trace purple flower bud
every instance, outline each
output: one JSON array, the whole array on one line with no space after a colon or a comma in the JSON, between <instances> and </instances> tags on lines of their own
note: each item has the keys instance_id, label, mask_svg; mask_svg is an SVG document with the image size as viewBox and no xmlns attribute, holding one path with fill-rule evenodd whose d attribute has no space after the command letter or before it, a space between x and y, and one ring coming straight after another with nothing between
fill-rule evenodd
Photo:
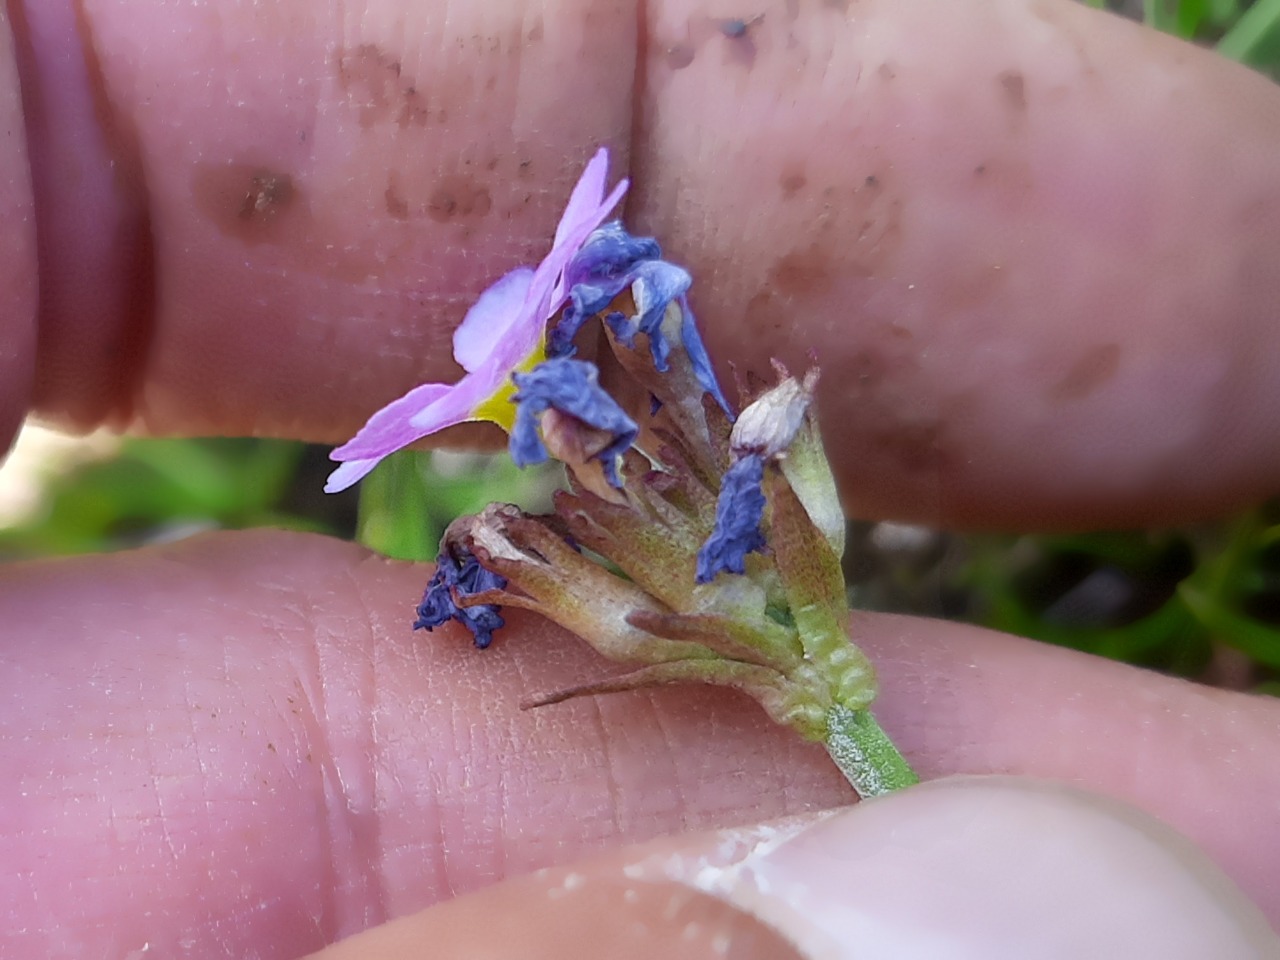
<instances>
[{"instance_id":1,"label":"purple flower bud","mask_svg":"<svg viewBox=\"0 0 1280 960\"><path fill-rule=\"evenodd\" d=\"M512 400L517 404L516 418L510 437L510 451L516 464L521 467L546 461L548 454L538 430L539 416L551 409L575 418L588 426L611 435L613 439L593 456L602 463L608 482L617 489L623 486L617 471L617 461L632 445L639 432L636 424L614 400L598 385L598 371L593 363L561 357L545 361L527 373L514 375L517 391Z\"/></svg>"},{"instance_id":2,"label":"purple flower bud","mask_svg":"<svg viewBox=\"0 0 1280 960\"><path fill-rule=\"evenodd\" d=\"M499 575L486 570L471 554L464 554L460 565L449 550L438 556L436 572L429 582L417 612L414 629L425 629L429 632L450 620L458 620L472 633L476 648L485 649L491 644L493 632L505 625L497 605L478 605L460 608L455 601L455 594L460 597L506 587L507 581Z\"/></svg>"},{"instance_id":3,"label":"purple flower bud","mask_svg":"<svg viewBox=\"0 0 1280 960\"><path fill-rule=\"evenodd\" d=\"M721 571L739 574L745 573L745 558L748 553L761 550L766 542L760 527L767 499L762 490L764 459L760 454L748 454L731 465L725 474L717 502L715 528L698 552L696 566L697 583L710 583Z\"/></svg>"}]
</instances>

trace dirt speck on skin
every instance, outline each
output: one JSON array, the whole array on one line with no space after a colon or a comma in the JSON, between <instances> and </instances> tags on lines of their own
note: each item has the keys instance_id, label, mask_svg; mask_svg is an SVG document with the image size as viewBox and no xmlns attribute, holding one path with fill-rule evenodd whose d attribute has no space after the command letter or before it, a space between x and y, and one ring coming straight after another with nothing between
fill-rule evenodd
<instances>
[{"instance_id":1,"label":"dirt speck on skin","mask_svg":"<svg viewBox=\"0 0 1280 960\"><path fill-rule=\"evenodd\" d=\"M1109 343L1096 346L1087 351L1073 363L1066 375L1053 386L1050 393L1051 399L1062 401L1069 401L1083 399L1111 380L1118 371L1121 350L1117 343Z\"/></svg>"},{"instance_id":2,"label":"dirt speck on skin","mask_svg":"<svg viewBox=\"0 0 1280 960\"><path fill-rule=\"evenodd\" d=\"M814 296L821 296L831 288L838 265L832 263L829 251L822 245L816 243L808 247L795 250L779 258L768 272L762 285L746 304L743 318L749 327L756 330L782 330L793 322L796 302L802 303Z\"/></svg>"},{"instance_id":3,"label":"dirt speck on skin","mask_svg":"<svg viewBox=\"0 0 1280 960\"><path fill-rule=\"evenodd\" d=\"M384 192L384 200L387 213L395 219L403 220L408 219L410 212L408 201L400 194L398 179L394 173L389 173L386 188Z\"/></svg>"},{"instance_id":4,"label":"dirt speck on skin","mask_svg":"<svg viewBox=\"0 0 1280 960\"><path fill-rule=\"evenodd\" d=\"M464 175L453 174L444 176L432 191L427 202L427 213L432 219L442 223L458 219L477 219L487 215L492 207L492 199L488 188L471 178Z\"/></svg>"},{"instance_id":5,"label":"dirt speck on skin","mask_svg":"<svg viewBox=\"0 0 1280 960\"><path fill-rule=\"evenodd\" d=\"M820 293L830 287L833 275L833 266L828 253L821 245L815 244L805 249L792 251L779 259L769 273L769 278L775 288L782 294L789 295Z\"/></svg>"},{"instance_id":6,"label":"dirt speck on skin","mask_svg":"<svg viewBox=\"0 0 1280 960\"><path fill-rule=\"evenodd\" d=\"M239 213L240 218L245 220L270 219L286 211L293 200L294 190L292 177L288 174L262 170L251 175L247 189L241 203Z\"/></svg>"},{"instance_id":7,"label":"dirt speck on skin","mask_svg":"<svg viewBox=\"0 0 1280 960\"><path fill-rule=\"evenodd\" d=\"M402 127L425 125L431 116L427 100L416 87L412 78L404 75L400 61L375 44L362 44L352 49L340 52L336 59L335 68L339 84L346 94L348 102L357 112L360 125L369 127L381 122L392 122Z\"/></svg>"},{"instance_id":8,"label":"dirt speck on skin","mask_svg":"<svg viewBox=\"0 0 1280 960\"><path fill-rule=\"evenodd\" d=\"M792 170L783 173L779 180L779 185L782 193L783 199L788 200L792 198L808 184L808 177L801 170Z\"/></svg>"},{"instance_id":9,"label":"dirt speck on skin","mask_svg":"<svg viewBox=\"0 0 1280 960\"><path fill-rule=\"evenodd\" d=\"M1002 92L1001 95L1009 110L1014 114L1015 120L1021 120L1028 108L1025 76L1020 71L1010 70L1001 73L996 77Z\"/></svg>"},{"instance_id":10,"label":"dirt speck on skin","mask_svg":"<svg viewBox=\"0 0 1280 960\"><path fill-rule=\"evenodd\" d=\"M946 465L948 457L943 447L943 428L941 422L933 421L896 423L892 428L877 433L873 439L874 447L896 461L910 473L938 472Z\"/></svg>"},{"instance_id":11,"label":"dirt speck on skin","mask_svg":"<svg viewBox=\"0 0 1280 960\"><path fill-rule=\"evenodd\" d=\"M240 162L198 163L192 178L192 190L196 207L224 234L251 244L281 242L295 228L307 211L303 193L290 174L256 164Z\"/></svg>"}]
</instances>

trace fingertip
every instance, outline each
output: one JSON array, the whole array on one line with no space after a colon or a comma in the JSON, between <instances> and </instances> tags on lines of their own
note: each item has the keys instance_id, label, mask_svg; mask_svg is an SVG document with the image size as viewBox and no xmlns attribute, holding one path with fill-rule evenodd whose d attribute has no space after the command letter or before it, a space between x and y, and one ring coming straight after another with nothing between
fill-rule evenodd
<instances>
[{"instance_id":1,"label":"fingertip","mask_svg":"<svg viewBox=\"0 0 1280 960\"><path fill-rule=\"evenodd\" d=\"M1203 852L1166 825L1122 803L1052 783L1008 777L965 777L935 782L880 798L833 816L737 864L729 881L718 880L725 897L786 932L808 957L982 957L986 958L1112 956L1136 958L1250 958L1273 954L1280 944L1261 913Z\"/></svg>"},{"instance_id":2,"label":"fingertip","mask_svg":"<svg viewBox=\"0 0 1280 960\"><path fill-rule=\"evenodd\" d=\"M633 878L637 868L621 854L568 868L544 869L364 932L311 955L313 960L432 960L441 957L519 957L523 960L562 960L567 957L591 956L600 960L725 960L802 960L802 956L783 934L732 904L670 878Z\"/></svg>"},{"instance_id":3,"label":"fingertip","mask_svg":"<svg viewBox=\"0 0 1280 960\"><path fill-rule=\"evenodd\" d=\"M540 871L359 935L314 955L325 960L402 960L431 956L521 956L533 959L583 955L585 945L600 958L814 958L990 958L1110 956L1231 960L1273 955L1280 944L1259 911L1202 853L1168 827L1122 804L1049 783L994 777L940 781L840 811L694 836L668 838L568 868Z\"/></svg>"},{"instance_id":4,"label":"fingertip","mask_svg":"<svg viewBox=\"0 0 1280 960\"><path fill-rule=\"evenodd\" d=\"M1270 496L1280 481L1280 443L1272 426L1280 412L1280 328L1269 322L1280 302L1277 164L1280 99L1273 83L1208 51L1066 0L936 4L928 0L791 5L730 38L687 0L665 0L647 5L648 53L633 163L635 219L695 274L694 302L714 356L765 371L772 356L798 366L815 349L826 372L820 404L834 466L855 515L975 528L1086 529L1164 524L1209 516Z\"/></svg>"}]
</instances>

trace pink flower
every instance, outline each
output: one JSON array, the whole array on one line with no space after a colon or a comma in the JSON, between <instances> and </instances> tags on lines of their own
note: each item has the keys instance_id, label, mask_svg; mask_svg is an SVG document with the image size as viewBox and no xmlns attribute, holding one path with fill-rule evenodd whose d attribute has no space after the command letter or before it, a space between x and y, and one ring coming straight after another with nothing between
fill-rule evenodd
<instances>
[{"instance_id":1,"label":"pink flower","mask_svg":"<svg viewBox=\"0 0 1280 960\"><path fill-rule=\"evenodd\" d=\"M454 332L453 355L467 373L455 384L428 383L417 387L374 414L354 438L331 453L331 459L342 462L325 483L326 492L340 492L364 477L386 456L444 428L466 421L489 420L510 431L515 417L512 374L530 370L545 358L547 322L561 310L568 298L564 277L565 268L620 200L629 185L624 179L605 197L608 152L602 147L588 164L573 191L555 233L552 249L535 270L525 266L509 272L483 292Z\"/></svg>"}]
</instances>

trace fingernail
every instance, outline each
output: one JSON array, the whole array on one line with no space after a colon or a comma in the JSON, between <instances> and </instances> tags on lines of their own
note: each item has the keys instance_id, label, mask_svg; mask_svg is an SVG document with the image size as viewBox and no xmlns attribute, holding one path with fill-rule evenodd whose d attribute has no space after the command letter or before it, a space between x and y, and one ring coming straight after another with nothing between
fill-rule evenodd
<instances>
[{"instance_id":1,"label":"fingernail","mask_svg":"<svg viewBox=\"0 0 1280 960\"><path fill-rule=\"evenodd\" d=\"M868 802L829 816L724 833L698 853L657 853L624 869L631 879L671 879L728 902L784 935L809 960L981 957L1038 957L1214 958L1223 960L1280 956L1280 943L1261 913L1207 857L1170 828L1122 804L1059 786L1012 778L964 778L934 783Z\"/></svg>"}]
</instances>

